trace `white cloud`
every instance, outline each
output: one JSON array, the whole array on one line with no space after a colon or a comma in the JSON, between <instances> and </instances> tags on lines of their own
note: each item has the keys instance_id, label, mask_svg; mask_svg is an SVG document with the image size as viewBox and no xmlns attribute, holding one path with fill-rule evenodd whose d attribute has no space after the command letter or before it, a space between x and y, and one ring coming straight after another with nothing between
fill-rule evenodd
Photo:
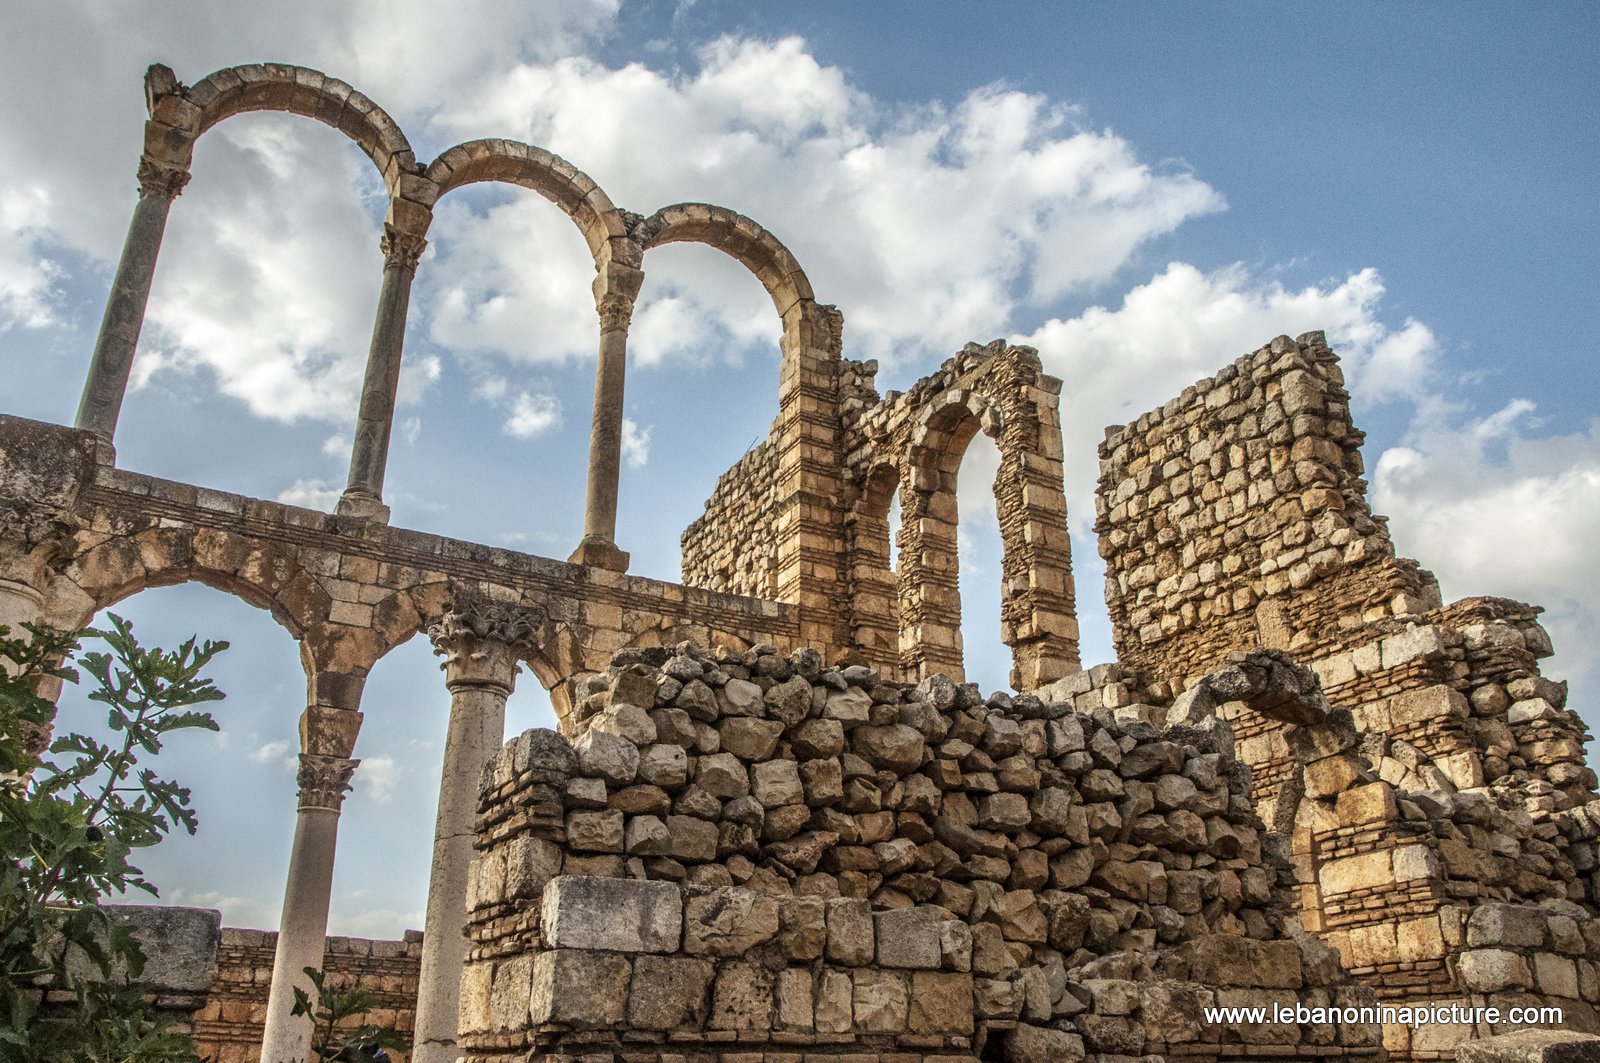
<instances>
[{"instance_id":1,"label":"white cloud","mask_svg":"<svg viewBox=\"0 0 1600 1063\"><path fill-rule=\"evenodd\" d=\"M561 405L558 399L551 395L523 392L515 398L510 415L504 423L503 430L516 438L529 439L561 424Z\"/></svg>"},{"instance_id":2,"label":"white cloud","mask_svg":"<svg viewBox=\"0 0 1600 1063\"><path fill-rule=\"evenodd\" d=\"M43 254L38 246L38 236L49 215L50 194L41 186L15 185L0 191L0 330L15 325L38 329L54 322L54 285L63 270Z\"/></svg>"},{"instance_id":3,"label":"white cloud","mask_svg":"<svg viewBox=\"0 0 1600 1063\"><path fill-rule=\"evenodd\" d=\"M394 757L387 755L362 757L356 779L357 789L376 803L386 804L391 801L402 776L406 770Z\"/></svg>"},{"instance_id":4,"label":"white cloud","mask_svg":"<svg viewBox=\"0 0 1600 1063\"><path fill-rule=\"evenodd\" d=\"M274 740L261 745L249 753L250 759L261 764L279 767L287 766L292 767L298 763L297 755L298 751L288 740Z\"/></svg>"},{"instance_id":5,"label":"white cloud","mask_svg":"<svg viewBox=\"0 0 1600 1063\"><path fill-rule=\"evenodd\" d=\"M374 908L358 909L337 900L330 914L329 932L355 937L383 940L395 940L400 938L405 929L422 929L426 916L421 910L403 912L388 908Z\"/></svg>"},{"instance_id":6,"label":"white cloud","mask_svg":"<svg viewBox=\"0 0 1600 1063\"><path fill-rule=\"evenodd\" d=\"M759 41L725 38L703 48L695 72L658 72L636 64L613 70L585 58L518 66L491 80L478 96L454 96L435 116L434 126L463 138L493 131L550 147L584 169L621 205L645 212L678 200L721 202L764 223L796 253L822 301L848 298L850 353L879 357L948 346L952 337L995 335L1009 326L1015 311L1108 281L1141 244L1194 216L1223 208L1222 196L1186 171L1152 169L1116 134L1084 128L1076 111L1042 97L991 84L953 105L889 110L852 85L840 69L819 64L800 40ZM524 197L485 207L477 218L447 199L440 212L435 270L451 279L432 296L435 340L524 357L591 357L595 336L587 252L559 211ZM647 279L631 340L640 363L733 347L777 334L770 303L749 276L655 250L645 260ZM539 350L529 349L527 321L540 320Z\"/></svg>"},{"instance_id":7,"label":"white cloud","mask_svg":"<svg viewBox=\"0 0 1600 1063\"><path fill-rule=\"evenodd\" d=\"M1558 654L1547 670L1579 679L1584 689L1600 681L1600 668L1587 649L1600 622L1600 559L1594 548L1594 529L1600 526L1600 421L1576 433L1540 436L1534 403L1517 399L1491 414L1478 418L1440 402L1425 407L1404 444L1380 455L1373 474L1373 508L1392 517L1390 526L1400 554L1415 557L1438 575L1446 600L1469 595L1499 595L1541 605Z\"/></svg>"},{"instance_id":8,"label":"white cloud","mask_svg":"<svg viewBox=\"0 0 1600 1063\"><path fill-rule=\"evenodd\" d=\"M635 469L642 468L648 463L650 441L652 426L641 427L630 418L624 418L622 426L621 455L628 466Z\"/></svg>"},{"instance_id":9,"label":"white cloud","mask_svg":"<svg viewBox=\"0 0 1600 1063\"><path fill-rule=\"evenodd\" d=\"M276 501L305 508L331 512L341 495L343 489L324 480L312 478L302 478L276 496Z\"/></svg>"},{"instance_id":10,"label":"white cloud","mask_svg":"<svg viewBox=\"0 0 1600 1063\"><path fill-rule=\"evenodd\" d=\"M351 437L342 433L334 433L325 439L320 448L322 453L329 456L338 456L348 454L352 444Z\"/></svg>"},{"instance_id":11,"label":"white cloud","mask_svg":"<svg viewBox=\"0 0 1600 1063\"><path fill-rule=\"evenodd\" d=\"M1016 342L1038 347L1046 370L1068 382L1062 393L1062 422L1067 454L1081 457L1067 463L1069 513L1082 533L1093 521L1092 494L1097 468L1092 459L1105 424L1125 423L1276 336L1322 329L1340 358L1350 389L1367 402L1414 398L1424 390L1438 350L1426 326L1411 320L1395 331L1381 321L1382 279L1373 268L1296 290L1254 275L1240 264L1206 274L1189 264L1174 262L1148 282L1129 291L1116 309L1096 305L1071 319L1051 321Z\"/></svg>"},{"instance_id":12,"label":"white cloud","mask_svg":"<svg viewBox=\"0 0 1600 1063\"><path fill-rule=\"evenodd\" d=\"M157 904L216 909L221 911L223 925L230 927L266 929L277 929L280 921L281 898L272 899L267 897L232 895L216 890L199 890L177 886L163 890ZM133 903L151 903L147 895L138 894L128 899Z\"/></svg>"}]
</instances>

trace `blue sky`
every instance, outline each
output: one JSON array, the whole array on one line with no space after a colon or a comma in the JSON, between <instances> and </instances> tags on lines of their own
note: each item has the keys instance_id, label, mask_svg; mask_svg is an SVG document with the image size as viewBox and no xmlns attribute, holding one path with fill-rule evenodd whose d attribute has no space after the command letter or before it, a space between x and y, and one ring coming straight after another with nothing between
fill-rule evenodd
<instances>
[{"instance_id":1,"label":"blue sky","mask_svg":"<svg viewBox=\"0 0 1600 1063\"><path fill-rule=\"evenodd\" d=\"M1276 335L1323 327L1345 358L1375 497L1402 552L1438 572L1447 598L1492 592L1544 604L1559 653L1547 671L1573 680L1580 712L1599 677L1600 566L1589 544L1600 515L1599 374L1586 346L1600 328L1596 8L1579 4L772 4L557 0L539 5L362 1L348 4L10 5L0 55L15 75L0 117L0 380L0 412L70 421L133 197L145 65L165 61L188 84L227 64L276 59L344 77L397 117L423 159L479 135L525 139L567 156L627 208L647 213L676 200L714 201L751 215L784 240L846 319L846 355L881 359L880 388L903 387L970 341L1032 342L1064 386L1068 487L1087 661L1110 659L1089 501L1102 426L1125 421ZM343 484L356 391L376 300L381 185L343 136L301 118L247 114L207 133L171 220L117 446L124 468L321 507ZM418 275L388 494L396 524L564 558L578 540L595 330L583 241L557 210L526 191L476 186L444 202ZM758 283L715 251L676 245L652 252L632 339L619 539L640 575L678 577L677 533L698 514L718 475L765 433L775 411L777 322ZM176 742L165 767L194 786L202 833L155 850L146 863L168 899L221 906L229 924L274 927L292 827L294 727L305 692L293 642L266 615L203 587L142 593L120 607L146 638L170 643L194 631L235 643L219 664L223 733ZM367 689L358 781L344 812L333 930L388 937L420 924L447 697L427 646L415 639L381 663ZM998 539L986 501L995 459L978 445L962 472L963 589L970 672L998 688ZM508 730L549 722L548 701L526 676ZM68 698L69 726L93 715Z\"/></svg>"}]
</instances>

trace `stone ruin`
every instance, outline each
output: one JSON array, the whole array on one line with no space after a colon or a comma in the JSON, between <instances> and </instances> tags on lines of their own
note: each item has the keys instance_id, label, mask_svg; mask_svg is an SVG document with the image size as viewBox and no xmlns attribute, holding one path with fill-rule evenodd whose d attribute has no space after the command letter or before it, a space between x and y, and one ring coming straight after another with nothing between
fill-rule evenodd
<instances>
[{"instance_id":1,"label":"stone ruin","mask_svg":"<svg viewBox=\"0 0 1600 1063\"><path fill-rule=\"evenodd\" d=\"M153 66L137 204L74 427L0 416L0 622L42 621L68 630L145 587L198 580L268 610L300 644L306 674L296 831L278 934L223 929L196 917L214 955L153 996L189 1019L207 1056L223 1062L303 1058L306 1032L288 1017L296 971L313 965L380 982L388 1018L415 1031L414 1061L610 1063L1006 1063L1324 1059L1595 1059L1600 997L1599 805L1584 725L1537 663L1552 651L1533 606L1485 597L1444 604L1431 574L1395 554L1382 518L1371 513L1338 361L1320 333L1279 338L1105 437L1096 512L1118 661L1081 667L1062 469L1059 390L1030 348L972 344L904 393L875 391L875 364L845 359L841 313L817 302L801 266L772 234L736 212L696 203L630 214L566 160L517 141L473 140L423 166L383 109L343 82L298 66L233 67L190 87ZM168 210L188 179L193 142L218 122L252 109L299 113L343 130L370 156L388 188L383 281L346 492L332 515L164 480L117 467L113 436ZM531 187L571 216L593 251L600 354L583 539L566 562L390 527L382 489L410 288L437 197L477 180ZM730 469L684 540L682 584L630 576L614 529L627 330L649 248L685 239L713 245L747 266L771 295L784 327L772 434ZM434 642L452 700L425 933L394 944L325 938L340 806L357 773L363 683L389 650L420 634ZM961 455L979 430L998 443L997 511L1004 549L1001 638L1012 654L1012 692L985 696L963 681L954 484ZM1418 1024L1368 1009L1307 1020L1274 1008L1394 1009L1423 1004L1561 1008L1560 1032L1517 1032L1509 1020ZM502 743L504 705L522 669L549 691L561 726ZM892 545L888 509L898 495L903 521Z\"/></svg>"}]
</instances>

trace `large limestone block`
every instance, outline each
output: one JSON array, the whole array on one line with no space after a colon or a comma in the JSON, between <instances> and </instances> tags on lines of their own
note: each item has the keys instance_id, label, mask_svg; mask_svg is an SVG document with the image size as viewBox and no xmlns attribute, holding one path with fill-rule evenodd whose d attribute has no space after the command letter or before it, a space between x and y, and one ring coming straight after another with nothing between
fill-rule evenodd
<instances>
[{"instance_id":1,"label":"large limestone block","mask_svg":"<svg viewBox=\"0 0 1600 1063\"><path fill-rule=\"evenodd\" d=\"M716 978L710 1027L715 1030L767 1030L771 1028L775 1001L773 973L760 965L744 963L730 963L722 966Z\"/></svg>"},{"instance_id":2,"label":"large limestone block","mask_svg":"<svg viewBox=\"0 0 1600 1063\"><path fill-rule=\"evenodd\" d=\"M874 958L874 924L869 904L865 901L849 898L832 898L825 903L827 934L826 956L830 962L847 966L865 966L872 963Z\"/></svg>"},{"instance_id":3,"label":"large limestone block","mask_svg":"<svg viewBox=\"0 0 1600 1063\"><path fill-rule=\"evenodd\" d=\"M1456 1063L1600 1063L1600 1037L1563 1030L1530 1029L1462 1044L1456 1051Z\"/></svg>"},{"instance_id":4,"label":"large limestone block","mask_svg":"<svg viewBox=\"0 0 1600 1063\"><path fill-rule=\"evenodd\" d=\"M1527 906L1501 903L1483 904L1473 910L1468 924L1467 943L1471 947L1502 945L1517 947L1536 947L1544 944L1547 928L1546 919L1541 911Z\"/></svg>"},{"instance_id":5,"label":"large limestone block","mask_svg":"<svg viewBox=\"0 0 1600 1063\"><path fill-rule=\"evenodd\" d=\"M615 953L556 948L534 956L529 1001L529 1017L534 1024L557 1023L592 1026L614 1026L623 1024L631 969L628 959Z\"/></svg>"},{"instance_id":6,"label":"large limestone block","mask_svg":"<svg viewBox=\"0 0 1600 1063\"><path fill-rule=\"evenodd\" d=\"M941 973L917 971L912 976L908 1023L909 1031L916 1034L970 1034L974 1027L973 982L969 973Z\"/></svg>"},{"instance_id":7,"label":"large limestone block","mask_svg":"<svg viewBox=\"0 0 1600 1063\"><path fill-rule=\"evenodd\" d=\"M1019 1023L1007 1036L1004 1045L1004 1059L1009 1063L1081 1063L1086 1057L1083 1040L1081 1036Z\"/></svg>"},{"instance_id":8,"label":"large limestone block","mask_svg":"<svg viewBox=\"0 0 1600 1063\"><path fill-rule=\"evenodd\" d=\"M1300 950L1292 940L1260 941L1219 932L1200 938L1187 945L1191 960L1190 979L1209 986L1243 986L1267 989L1299 989L1303 983Z\"/></svg>"},{"instance_id":9,"label":"large limestone block","mask_svg":"<svg viewBox=\"0 0 1600 1063\"><path fill-rule=\"evenodd\" d=\"M708 992L715 970L712 962L683 957L646 955L635 960L628 1000L628 1020L630 1025L643 1029L666 1030L699 1026L704 1022L709 1005Z\"/></svg>"},{"instance_id":10,"label":"large limestone block","mask_svg":"<svg viewBox=\"0 0 1600 1063\"><path fill-rule=\"evenodd\" d=\"M558 949L592 949L625 952L665 953L678 951L684 910L678 886L669 882L581 876L558 876L545 889L540 917L546 942Z\"/></svg>"},{"instance_id":11,"label":"large limestone block","mask_svg":"<svg viewBox=\"0 0 1600 1063\"><path fill-rule=\"evenodd\" d=\"M1502 949L1477 949L1461 953L1458 962L1458 972L1464 987L1470 991L1492 993L1514 988L1531 988L1532 976L1524 957L1516 953Z\"/></svg>"},{"instance_id":12,"label":"large limestone block","mask_svg":"<svg viewBox=\"0 0 1600 1063\"><path fill-rule=\"evenodd\" d=\"M885 967L936 970L942 965L940 925L936 911L929 906L875 913L876 952L878 964Z\"/></svg>"},{"instance_id":13,"label":"large limestone block","mask_svg":"<svg viewBox=\"0 0 1600 1063\"><path fill-rule=\"evenodd\" d=\"M780 929L779 906L777 899L739 887L730 887L690 898L685 909L684 951L688 953L727 957L739 956L777 936Z\"/></svg>"},{"instance_id":14,"label":"large limestone block","mask_svg":"<svg viewBox=\"0 0 1600 1063\"><path fill-rule=\"evenodd\" d=\"M864 968L853 974L853 1006L856 1030L865 1033L898 1033L906 1029L909 999L905 975L897 973Z\"/></svg>"}]
</instances>

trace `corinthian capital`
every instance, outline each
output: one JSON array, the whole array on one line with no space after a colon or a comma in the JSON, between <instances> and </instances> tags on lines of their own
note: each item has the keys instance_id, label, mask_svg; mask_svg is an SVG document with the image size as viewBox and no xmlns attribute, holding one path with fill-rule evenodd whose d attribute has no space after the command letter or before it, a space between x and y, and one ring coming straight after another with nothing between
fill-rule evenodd
<instances>
[{"instance_id":1,"label":"corinthian capital","mask_svg":"<svg viewBox=\"0 0 1600 1063\"><path fill-rule=\"evenodd\" d=\"M626 332L630 325L634 304L632 299L618 293L606 293L597 306L601 331L606 332L618 330Z\"/></svg>"},{"instance_id":2,"label":"corinthian capital","mask_svg":"<svg viewBox=\"0 0 1600 1063\"><path fill-rule=\"evenodd\" d=\"M446 683L452 690L461 686L487 686L501 688L508 693L513 688L519 650L539 644L549 614L542 607L509 605L474 596L458 596L447 603L445 613L426 630L437 654L445 658Z\"/></svg>"},{"instance_id":3,"label":"corinthian capital","mask_svg":"<svg viewBox=\"0 0 1600 1063\"><path fill-rule=\"evenodd\" d=\"M188 170L155 162L146 157L141 157L137 174L140 197L158 197L170 203L179 195L190 179Z\"/></svg>"},{"instance_id":4,"label":"corinthian capital","mask_svg":"<svg viewBox=\"0 0 1600 1063\"><path fill-rule=\"evenodd\" d=\"M386 267L393 264L412 271L416 269L421 255L426 247L426 240L421 236L398 230L391 225L385 224L380 246L385 258Z\"/></svg>"},{"instance_id":5,"label":"corinthian capital","mask_svg":"<svg viewBox=\"0 0 1600 1063\"><path fill-rule=\"evenodd\" d=\"M299 755L298 783L300 808L326 809L338 812L341 808L345 793L351 789L351 777L360 760L305 753Z\"/></svg>"}]
</instances>

